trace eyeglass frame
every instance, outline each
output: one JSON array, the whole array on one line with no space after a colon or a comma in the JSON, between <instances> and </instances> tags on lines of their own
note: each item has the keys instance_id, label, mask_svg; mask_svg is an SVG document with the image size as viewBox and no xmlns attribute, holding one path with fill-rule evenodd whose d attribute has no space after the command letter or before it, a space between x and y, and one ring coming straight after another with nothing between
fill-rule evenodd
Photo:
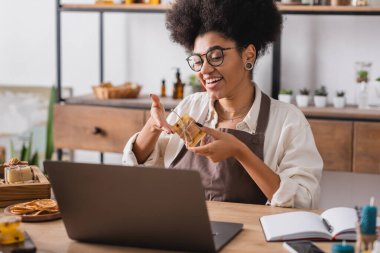
<instances>
[{"instance_id":1,"label":"eyeglass frame","mask_svg":"<svg viewBox=\"0 0 380 253\"><path fill-rule=\"evenodd\" d=\"M232 47L224 48L220 46L216 45L218 46L214 46L208 49L206 53L202 54L198 54L194 53L187 57L186 60L187 61L190 68L195 72L200 72L202 68L205 61L204 61L202 57L205 56L206 56L207 63L213 67L217 67L223 64L224 60L224 51L236 48L241 48L239 47ZM207 56L207 54L216 49L217 49L221 50L223 59L222 60L220 64L215 65L209 61L209 59ZM201 66L199 70L194 70L191 66L189 61L191 56L199 56L199 57L201 61Z\"/></svg>"}]
</instances>

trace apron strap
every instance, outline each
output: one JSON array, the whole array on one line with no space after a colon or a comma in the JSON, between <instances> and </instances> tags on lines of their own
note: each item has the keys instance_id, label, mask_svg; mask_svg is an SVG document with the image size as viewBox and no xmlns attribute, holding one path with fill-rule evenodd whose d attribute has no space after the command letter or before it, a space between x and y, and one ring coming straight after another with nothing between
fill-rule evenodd
<instances>
[{"instance_id":1,"label":"apron strap","mask_svg":"<svg viewBox=\"0 0 380 253\"><path fill-rule=\"evenodd\" d=\"M261 95L262 93L260 108L257 125L256 132L256 134L264 134L266 130L268 124L269 118L270 107L271 101L269 97L264 93L262 91Z\"/></svg>"}]
</instances>

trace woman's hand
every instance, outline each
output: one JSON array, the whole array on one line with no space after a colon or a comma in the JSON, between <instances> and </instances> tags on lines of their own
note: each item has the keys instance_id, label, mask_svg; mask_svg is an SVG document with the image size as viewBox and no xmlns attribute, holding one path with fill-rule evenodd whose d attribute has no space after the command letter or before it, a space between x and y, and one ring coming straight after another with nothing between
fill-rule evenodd
<instances>
[{"instance_id":1,"label":"woman's hand","mask_svg":"<svg viewBox=\"0 0 380 253\"><path fill-rule=\"evenodd\" d=\"M152 103L152 104L150 112L154 124L154 128L167 133L172 133L174 132L171 125L166 121L165 112L165 110L163 106L160 102L160 100L158 96L153 94L150 95Z\"/></svg>"},{"instance_id":2,"label":"woman's hand","mask_svg":"<svg viewBox=\"0 0 380 253\"><path fill-rule=\"evenodd\" d=\"M244 149L245 145L233 135L213 129L205 127L202 127L201 130L205 132L206 136L202 140L200 146L196 147L190 147L187 149L199 155L205 156L209 159L214 162L219 162L233 156L236 157L240 151Z\"/></svg>"}]
</instances>

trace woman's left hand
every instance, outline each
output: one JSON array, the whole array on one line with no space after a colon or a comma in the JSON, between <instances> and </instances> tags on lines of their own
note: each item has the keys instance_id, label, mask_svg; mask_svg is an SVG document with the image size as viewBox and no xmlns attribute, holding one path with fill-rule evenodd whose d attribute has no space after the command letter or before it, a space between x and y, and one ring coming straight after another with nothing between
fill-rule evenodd
<instances>
[{"instance_id":1,"label":"woman's left hand","mask_svg":"<svg viewBox=\"0 0 380 253\"><path fill-rule=\"evenodd\" d=\"M194 147L188 147L188 149L196 154L200 155L205 156L209 159L214 162L219 162L228 158L232 156L236 156L240 149L241 151L243 143L234 136L230 134L206 127L202 127L201 130L205 132L206 136L202 140L200 146Z\"/></svg>"}]
</instances>

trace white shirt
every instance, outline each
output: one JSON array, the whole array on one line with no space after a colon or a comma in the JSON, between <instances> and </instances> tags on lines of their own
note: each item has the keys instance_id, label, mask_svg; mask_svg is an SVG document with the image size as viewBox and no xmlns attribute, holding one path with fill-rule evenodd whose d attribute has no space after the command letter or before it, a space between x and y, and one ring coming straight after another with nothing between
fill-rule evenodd
<instances>
[{"instance_id":1,"label":"white shirt","mask_svg":"<svg viewBox=\"0 0 380 253\"><path fill-rule=\"evenodd\" d=\"M310 126L304 115L296 106L271 99L269 120L265 134L264 149L264 163L276 173L278 174L281 180L280 186L269 203L273 206L305 208L318 208L320 192L320 180L323 166L323 162L316 147ZM205 91L187 97L176 107L175 111L180 115L188 114L198 122L202 117L206 119L204 125L214 129L218 121L218 116L214 107L214 102ZM184 143L177 134L166 134L164 131L160 136L152 153L143 165L146 166L155 166L168 168L181 149ZM242 122L237 123L236 129L254 134L256 130L258 116L260 108L262 94L260 88L255 84L255 100L250 110ZM134 166L139 164L132 150L133 146L138 134L138 132L130 138L125 147L122 160L124 165ZM173 112L167 118L168 123L173 125L179 118Z\"/></svg>"}]
</instances>

